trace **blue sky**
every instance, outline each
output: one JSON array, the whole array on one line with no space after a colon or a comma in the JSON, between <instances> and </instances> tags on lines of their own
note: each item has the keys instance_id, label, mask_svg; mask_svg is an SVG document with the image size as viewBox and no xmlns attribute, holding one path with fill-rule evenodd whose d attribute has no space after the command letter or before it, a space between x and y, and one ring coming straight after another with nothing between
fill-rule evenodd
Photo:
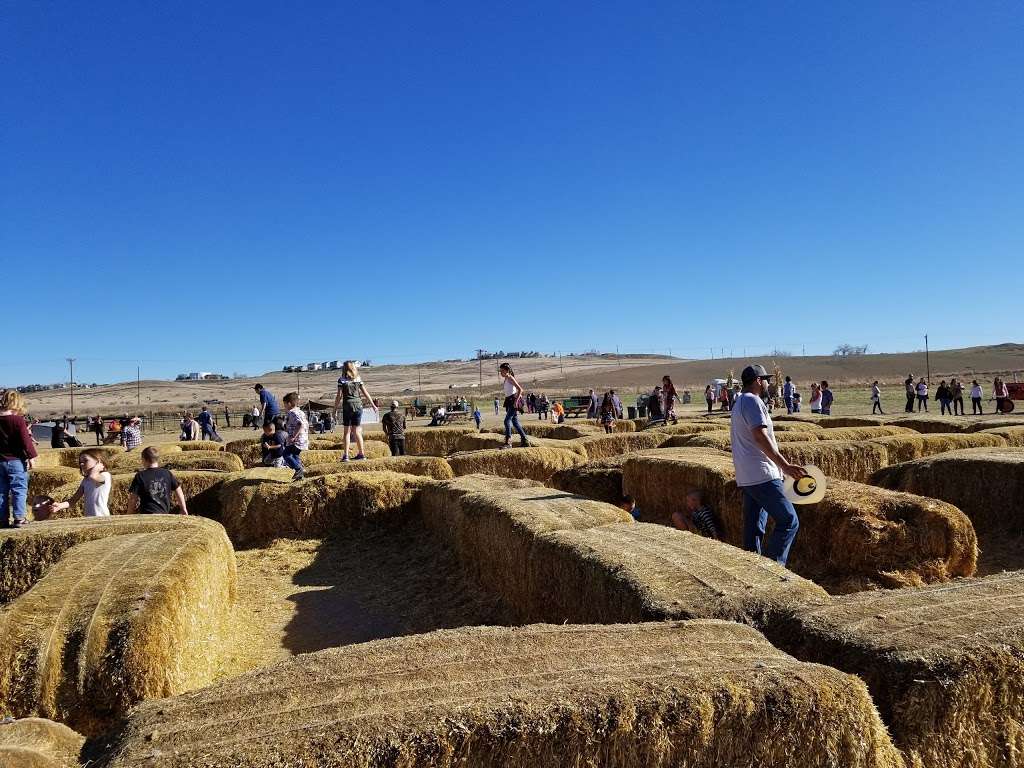
<instances>
[{"instance_id":1,"label":"blue sky","mask_svg":"<svg viewBox=\"0 0 1024 768\"><path fill-rule=\"evenodd\" d=\"M709 348L827 352L843 341L891 351L917 349L927 331L935 348L1018 340L1011 318L1021 299L1024 222L1024 7L1018 3L301 3L97 3L7 2L0 9L0 234L8 317L0 383L61 380L72 355L82 382L160 375L192 370L261 372L291 362L354 357L386 362L469 356L475 348L614 349L706 356Z\"/></svg>"}]
</instances>

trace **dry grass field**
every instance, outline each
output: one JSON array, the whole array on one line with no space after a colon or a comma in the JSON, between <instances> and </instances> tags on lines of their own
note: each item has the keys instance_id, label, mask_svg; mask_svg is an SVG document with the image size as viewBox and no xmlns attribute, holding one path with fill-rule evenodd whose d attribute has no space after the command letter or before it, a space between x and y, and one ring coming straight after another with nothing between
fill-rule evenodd
<instances>
[{"instance_id":1,"label":"dry grass field","mask_svg":"<svg viewBox=\"0 0 1024 768\"><path fill-rule=\"evenodd\" d=\"M395 459L372 430L374 457L364 463L341 464L338 434L316 439L307 479L291 483L289 470L240 467L254 463L251 430L227 430L225 445L177 445L153 434L200 518L126 516L126 492L138 455L109 450L114 479L111 519L66 518L0 532L0 714L22 718L0 728L0 766L178 767L368 766L727 765L911 768L1010 766L1024 713L1019 606L1022 530L1005 498L1018 496L1024 419L870 419L866 415L778 420L782 450L793 459L817 462L831 477L825 501L800 509L802 524L788 569L738 548L741 517L725 416L685 415L679 424L645 430L636 422L609 437L580 420L568 428L536 427L533 448L495 451L498 435L464 427L410 431L413 456ZM703 490L725 533L721 543L666 525L692 486ZM77 451L46 451L31 488L65 498L76 488ZM637 497L642 523L612 504L625 490Z\"/></svg>"}]
</instances>

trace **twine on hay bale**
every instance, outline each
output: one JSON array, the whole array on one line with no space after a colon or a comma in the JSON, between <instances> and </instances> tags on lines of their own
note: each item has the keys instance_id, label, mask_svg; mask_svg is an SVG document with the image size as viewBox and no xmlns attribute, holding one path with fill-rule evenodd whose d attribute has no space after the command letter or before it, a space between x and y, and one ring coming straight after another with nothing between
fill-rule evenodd
<instances>
[{"instance_id":1,"label":"twine on hay bale","mask_svg":"<svg viewBox=\"0 0 1024 768\"><path fill-rule=\"evenodd\" d=\"M865 681L896 745L904 752L908 766L925 767L1013 766L1021 732L1021 709L1024 698L1024 637L1020 616L1024 605L1024 574L1013 572L915 589L867 592L834 599L830 604L796 611L788 622L775 624L767 633L773 644L803 660L825 664L856 675Z\"/></svg>"},{"instance_id":2,"label":"twine on hay bale","mask_svg":"<svg viewBox=\"0 0 1024 768\"><path fill-rule=\"evenodd\" d=\"M486 474L509 478L533 480L543 482L549 479L556 471L583 463L586 459L578 453L567 449L542 447L499 449L484 450L453 454L447 459L455 476L478 474Z\"/></svg>"},{"instance_id":3,"label":"twine on hay bale","mask_svg":"<svg viewBox=\"0 0 1024 768\"><path fill-rule=\"evenodd\" d=\"M79 757L85 740L83 736L62 724L42 718L24 718L7 723L0 723L0 768L79 768Z\"/></svg>"},{"instance_id":4,"label":"twine on hay bale","mask_svg":"<svg viewBox=\"0 0 1024 768\"><path fill-rule=\"evenodd\" d=\"M234 553L222 527L210 521L191 522L156 531L109 535L69 547L30 588L0 609L0 710L19 716L38 715L63 722L86 734L98 734L143 699L175 695L209 683L218 660L217 647L220 631L236 595Z\"/></svg>"},{"instance_id":5,"label":"twine on hay bale","mask_svg":"<svg viewBox=\"0 0 1024 768\"><path fill-rule=\"evenodd\" d=\"M180 698L139 706L111 740L103 768L195 768L218 765L252 768L305 764L314 755L318 768L392 765L449 768L466 765L517 768L558 768L589 765L655 768L754 765L764 768L839 765L849 768L903 768L861 680L828 667L802 663L773 648L757 632L737 624L699 621L605 626L473 627L378 641L301 655Z\"/></svg>"}]
</instances>

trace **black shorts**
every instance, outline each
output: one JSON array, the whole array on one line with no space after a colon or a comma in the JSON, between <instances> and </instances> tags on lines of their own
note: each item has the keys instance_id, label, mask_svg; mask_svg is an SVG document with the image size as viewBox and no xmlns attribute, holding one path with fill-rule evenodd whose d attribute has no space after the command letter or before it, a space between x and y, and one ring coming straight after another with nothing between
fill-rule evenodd
<instances>
[{"instance_id":1,"label":"black shorts","mask_svg":"<svg viewBox=\"0 0 1024 768\"><path fill-rule=\"evenodd\" d=\"M361 426L362 409L358 410L344 408L343 411L343 426L348 427Z\"/></svg>"}]
</instances>

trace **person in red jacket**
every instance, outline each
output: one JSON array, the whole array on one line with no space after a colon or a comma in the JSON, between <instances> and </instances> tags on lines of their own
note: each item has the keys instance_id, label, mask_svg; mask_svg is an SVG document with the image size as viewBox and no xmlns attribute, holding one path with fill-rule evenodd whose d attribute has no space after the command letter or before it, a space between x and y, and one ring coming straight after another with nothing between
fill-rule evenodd
<instances>
[{"instance_id":1,"label":"person in red jacket","mask_svg":"<svg viewBox=\"0 0 1024 768\"><path fill-rule=\"evenodd\" d=\"M14 527L19 528L27 524L26 504L28 489L28 475L33 466L37 453L24 416L24 401L16 390L7 389L0 393L0 523L5 527L9 526L8 509L13 511Z\"/></svg>"}]
</instances>

